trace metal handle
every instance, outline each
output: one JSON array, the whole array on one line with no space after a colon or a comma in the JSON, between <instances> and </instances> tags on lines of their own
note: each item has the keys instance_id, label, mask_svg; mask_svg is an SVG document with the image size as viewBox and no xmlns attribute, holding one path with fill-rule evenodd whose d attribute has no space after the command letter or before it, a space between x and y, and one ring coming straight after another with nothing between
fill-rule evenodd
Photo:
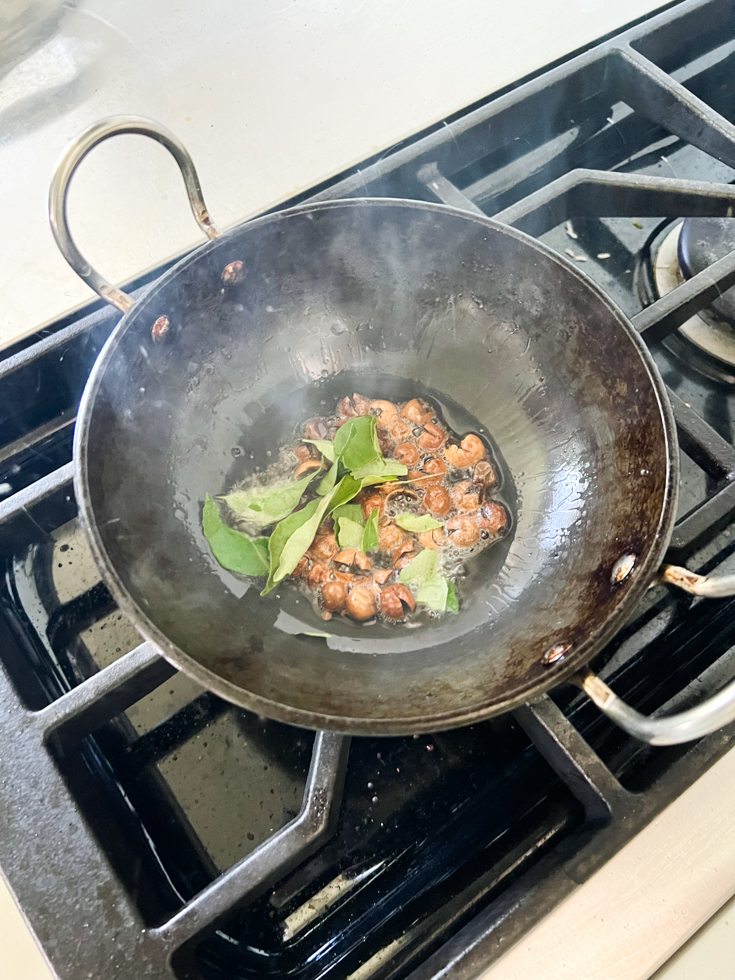
<instances>
[{"instance_id":1,"label":"metal handle","mask_svg":"<svg viewBox=\"0 0 735 980\"><path fill-rule=\"evenodd\" d=\"M653 745L674 745L697 739L713 732L735 720L735 681L707 700L692 708L670 716L652 718L641 714L621 700L597 675L586 669L572 678L585 692L602 712L632 736Z\"/></svg>"},{"instance_id":2,"label":"metal handle","mask_svg":"<svg viewBox=\"0 0 735 980\"><path fill-rule=\"evenodd\" d=\"M652 745L673 745L697 739L713 732L735 720L735 680L713 696L695 707L666 717L652 718L641 714L621 700L599 677L587 669L571 678L590 698L600 710L631 735ZM683 567L668 565L663 567L661 574L663 580L691 594L711 598L720 598L735 595L735 575L709 577L694 573Z\"/></svg>"},{"instance_id":3,"label":"metal handle","mask_svg":"<svg viewBox=\"0 0 735 980\"><path fill-rule=\"evenodd\" d=\"M114 135L129 133L147 136L162 144L173 156L182 174L192 211L197 222L209 239L217 238L220 233L212 222L205 204L195 167L186 149L174 135L156 122L142 117L128 116L117 116L102 120L91 126L67 147L56 166L49 191L49 214L52 230L59 249L75 272L104 299L125 313L134 303L132 297L113 286L91 267L78 250L69 230L67 216L67 199L69 184L79 164L94 147Z\"/></svg>"},{"instance_id":4,"label":"metal handle","mask_svg":"<svg viewBox=\"0 0 735 980\"><path fill-rule=\"evenodd\" d=\"M717 576L712 577L700 575L680 566L667 565L662 569L661 576L663 580L691 594L709 598L722 598L735 595L735 575Z\"/></svg>"}]
</instances>

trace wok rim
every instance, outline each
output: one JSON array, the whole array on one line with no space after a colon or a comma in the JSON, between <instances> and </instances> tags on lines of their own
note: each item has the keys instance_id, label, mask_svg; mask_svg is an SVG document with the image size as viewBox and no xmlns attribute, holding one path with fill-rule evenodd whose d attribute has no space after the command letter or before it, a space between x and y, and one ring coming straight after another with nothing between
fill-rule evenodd
<instances>
[{"instance_id":1,"label":"wok rim","mask_svg":"<svg viewBox=\"0 0 735 980\"><path fill-rule=\"evenodd\" d=\"M142 635L167 661L213 693L238 706L278 721L312 730L329 730L345 734L394 736L436 732L474 724L509 711L539 697L566 680L587 664L616 633L650 584L661 564L673 531L679 487L679 456L674 416L661 376L648 348L623 311L588 275L547 245L525 233L492 218L442 204L398 198L365 198L340 199L301 205L277 211L237 225L218 238L203 244L179 260L147 289L121 319L105 343L91 371L80 402L73 443L74 489L82 522L96 566L119 607ZM231 236L297 215L347 207L380 207L385 205L445 213L470 221L514 238L547 257L582 283L616 318L639 354L655 395L663 430L666 459L664 496L657 526L652 531L645 558L636 565L634 577L621 587L621 598L603 625L577 646L568 657L549 666L547 674L522 683L513 695L461 710L439 712L420 716L385 718L351 717L314 712L275 701L240 687L209 669L175 644L155 625L128 592L106 550L94 516L88 470L89 431L96 397L107 367L131 321L151 294L174 280L181 270Z\"/></svg>"}]
</instances>

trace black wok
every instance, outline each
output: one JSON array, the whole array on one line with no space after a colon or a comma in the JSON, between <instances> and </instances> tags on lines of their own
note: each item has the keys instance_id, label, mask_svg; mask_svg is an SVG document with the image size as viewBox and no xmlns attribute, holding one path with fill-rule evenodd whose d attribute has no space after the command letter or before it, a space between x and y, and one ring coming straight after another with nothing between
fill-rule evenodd
<instances>
[{"instance_id":1,"label":"black wok","mask_svg":"<svg viewBox=\"0 0 735 980\"><path fill-rule=\"evenodd\" d=\"M96 561L121 608L167 659L220 696L267 716L303 726L357 733L399 734L465 725L508 710L577 674L623 622L656 573L669 540L675 509L678 457L671 410L653 360L626 318L585 275L550 249L508 226L451 208L407 200L345 200L295 208L252 221L223 234L177 263L135 304L89 269L68 236L63 205L66 184L86 151L116 131L151 134L174 153L182 166L198 220L214 236L189 159L176 140L145 121L125 119L99 124L79 140L63 158L52 189L52 221L65 255L96 289L128 311L106 343L85 390L76 431L76 493ZM461 594L461 611L415 630L332 620L329 640L307 635L325 627L298 592L285 585L262 599L257 588L218 567L201 530L204 493L222 493L256 466L267 465L266 450L290 441L295 424L353 389L374 397L411 396L417 389L437 395L459 429L467 411L488 430L507 469L504 491L514 526ZM587 687L600 703L614 695L589 674Z\"/></svg>"}]
</instances>

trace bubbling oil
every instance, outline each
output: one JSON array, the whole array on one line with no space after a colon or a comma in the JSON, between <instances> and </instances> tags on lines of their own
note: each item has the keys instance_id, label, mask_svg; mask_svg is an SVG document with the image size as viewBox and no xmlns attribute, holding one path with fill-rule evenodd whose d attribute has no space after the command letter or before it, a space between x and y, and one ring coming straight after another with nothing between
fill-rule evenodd
<instances>
[{"instance_id":1,"label":"bubbling oil","mask_svg":"<svg viewBox=\"0 0 735 980\"><path fill-rule=\"evenodd\" d=\"M469 603L476 588L500 570L507 554L513 532L517 495L508 467L486 426L455 400L416 381L357 371L346 371L318 380L302 389L282 394L262 413L264 442L258 436L257 445L237 460L240 477L232 487L238 489L256 484L264 486L290 478L300 461L293 450L302 444L305 423L319 421L333 428L338 405L343 398L356 392L371 400L386 400L400 406L415 398L429 404L435 413L433 422L443 428L451 442L459 443L468 433L478 436L484 444L486 458L492 463L497 479L487 493L487 501L500 504L505 511L506 525L488 540L479 539L472 547L458 547L448 538L438 550L440 573L455 585L461 611ZM377 627L393 630L398 626L414 628L429 624L450 613L435 612L419 604L414 612L408 612L398 624L378 616L365 623L357 622L335 614L329 625L330 632L336 627L363 630ZM307 597L317 619L328 618L320 602L319 589L310 587L303 578L288 579L278 588L279 597L287 601L289 592ZM392 517L405 513L427 514L421 502L401 493L386 501L383 516ZM449 467L439 484L451 495L457 484L468 479L470 471ZM391 555L374 554L373 573L391 567ZM389 581L399 581L397 572Z\"/></svg>"}]
</instances>

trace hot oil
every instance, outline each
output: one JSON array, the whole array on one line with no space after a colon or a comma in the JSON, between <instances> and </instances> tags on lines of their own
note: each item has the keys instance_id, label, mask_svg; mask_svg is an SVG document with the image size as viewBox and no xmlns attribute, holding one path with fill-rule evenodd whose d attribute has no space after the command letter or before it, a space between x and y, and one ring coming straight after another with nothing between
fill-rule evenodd
<instances>
[{"instance_id":1,"label":"hot oil","mask_svg":"<svg viewBox=\"0 0 735 980\"><path fill-rule=\"evenodd\" d=\"M434 408L439 422L451 437L460 440L469 433L477 434L487 446L487 454L497 472L498 482L489 490L487 499L502 504L507 516L507 526L491 541L481 541L471 548L447 546L439 550L441 572L455 585L461 611L472 604L475 591L501 570L512 540L517 493L507 465L487 425L475 417L454 399L414 380L357 371L344 371L321 379L296 391L274 393L272 404L258 406L262 425L251 429L253 444L238 453L236 486L262 484L289 478L298 462L292 448L300 443L305 421L318 418L329 419L337 414L337 405L346 396L356 392L370 399L384 399L400 405L414 398L422 399ZM360 631L360 636L378 630L392 630L426 626L453 613L437 613L420 606L401 623L395 624L381 620L359 623L342 616L336 616L327 624L323 623L317 597L304 583L289 579L278 588L278 599L290 608L296 596L302 595L299 615L304 616L304 597L310 602L315 627L339 633ZM385 513L390 515L421 510L404 497L388 506ZM468 478L468 471L445 476L442 483L450 493L456 483ZM375 555L374 568L388 567L391 557Z\"/></svg>"}]
</instances>

